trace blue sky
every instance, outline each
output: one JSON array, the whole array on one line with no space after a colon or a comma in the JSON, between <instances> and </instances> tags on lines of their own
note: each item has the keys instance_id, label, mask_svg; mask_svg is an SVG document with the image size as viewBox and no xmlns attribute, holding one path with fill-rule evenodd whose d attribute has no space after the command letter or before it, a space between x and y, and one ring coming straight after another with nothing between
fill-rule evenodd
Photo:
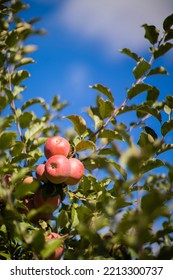
<instances>
[{"instance_id":1,"label":"blue sky","mask_svg":"<svg viewBox=\"0 0 173 280\"><path fill-rule=\"evenodd\" d=\"M119 50L125 47L130 48L141 56L150 57L147 51L148 43L143 37L144 31L140 26L144 23L153 24L160 28L165 17L173 12L173 4L172 0L86 0L29 0L24 2L30 5L30 9L24 11L23 16L28 19L35 17L40 17L43 19L35 26L47 29L47 35L32 37L29 43L38 45L38 51L32 54L37 63L28 67L32 77L27 82L28 91L27 89L24 99L35 97L42 97L48 102L52 99L54 95L61 95L61 101L67 100L70 104L63 112L64 115L77 114L85 116L85 111L87 107L94 104L97 93L88 86L99 82L110 88L115 98L115 104L120 105L125 97L126 89L131 86L134 81L132 70L135 65L134 61L126 56L120 53ZM172 75L154 78L153 83L161 89L160 101L173 91ZM166 66L169 73L173 75L173 63L172 65L173 50L162 59L157 61L158 65ZM62 120L62 127L72 124L67 120Z\"/></svg>"}]
</instances>

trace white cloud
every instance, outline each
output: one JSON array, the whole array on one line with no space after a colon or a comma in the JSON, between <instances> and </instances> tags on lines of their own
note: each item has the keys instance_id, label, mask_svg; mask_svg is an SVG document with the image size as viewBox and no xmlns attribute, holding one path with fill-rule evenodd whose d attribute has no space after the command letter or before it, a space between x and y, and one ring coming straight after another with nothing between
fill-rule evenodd
<instances>
[{"instance_id":1,"label":"white cloud","mask_svg":"<svg viewBox=\"0 0 173 280\"><path fill-rule=\"evenodd\" d=\"M143 34L144 32L140 26L144 23L153 24L160 28L164 18L173 12L173 4L172 0L99 0L69 0L61 2L61 7L57 7L57 10L54 16L55 24L63 26L63 28L72 34L76 34L82 40L98 43L109 52L114 52L120 48L126 47L130 47L137 51L143 48L144 43Z\"/></svg>"}]
</instances>

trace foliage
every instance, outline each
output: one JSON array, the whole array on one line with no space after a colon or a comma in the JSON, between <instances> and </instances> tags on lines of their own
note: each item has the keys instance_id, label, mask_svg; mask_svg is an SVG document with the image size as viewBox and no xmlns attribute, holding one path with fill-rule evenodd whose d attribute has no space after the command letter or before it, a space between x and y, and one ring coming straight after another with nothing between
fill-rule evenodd
<instances>
[{"instance_id":1,"label":"foliage","mask_svg":"<svg viewBox=\"0 0 173 280\"><path fill-rule=\"evenodd\" d=\"M144 36L150 44L149 51L150 59L146 60L126 47L120 51L134 60L135 66L133 70L134 82L132 86L126 90L126 98L120 106L116 107L114 100L114 95L108 87L97 83L91 88L98 92L95 105L88 108L87 115L91 118L91 123L87 123L83 117L74 114L66 117L72 125L74 132L72 136L67 130L65 134L71 144L71 156L76 156L82 161L85 167L85 174L79 184L75 187L64 186L59 190L57 186L55 192L61 192L63 199L61 205L52 215L51 220L35 219L41 209L28 211L23 200L23 196L32 196L38 186L32 184L24 190L23 179L30 175L34 176L36 167L40 161L44 162L43 146L48 137L62 133L60 127L56 123L57 118L62 121L61 110L68 104L61 101L59 96L55 96L50 104L46 104L43 98L32 98L23 104L22 99L26 89L25 82L30 76L26 65L34 62L30 55L37 47L26 43L29 37L34 34L42 34L43 30L34 29L36 18L26 22L20 18L19 13L28 7L21 1L14 1L2 0L0 6L0 159L0 259L44 259L49 257L62 241L52 241L48 247L45 236L54 231L60 234L65 245L64 259L173 259L173 227L172 216L173 194L173 167L169 159L163 160L162 153L168 153L173 148L173 144L168 136L173 129L173 121L172 117L173 103L173 95L167 95L165 100L159 101L160 90L152 82L152 77L156 75L168 75L167 70L162 66L158 66L158 59L172 49L173 29L173 15L168 16L163 23L163 31L159 31L154 25L143 24ZM121 121L122 115L128 120L128 112L133 112L134 120L126 123ZM42 114L38 116L34 110L34 104L40 106ZM138 95L142 101L138 104ZM133 138L134 131L138 131ZM19 211L20 207L26 211Z\"/></svg>"}]
</instances>

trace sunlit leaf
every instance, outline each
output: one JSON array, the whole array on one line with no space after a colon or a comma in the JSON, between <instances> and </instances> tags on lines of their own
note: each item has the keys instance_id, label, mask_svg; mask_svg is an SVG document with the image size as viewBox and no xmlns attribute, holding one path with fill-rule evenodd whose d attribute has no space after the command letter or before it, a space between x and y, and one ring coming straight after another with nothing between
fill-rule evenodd
<instances>
[{"instance_id":1,"label":"sunlit leaf","mask_svg":"<svg viewBox=\"0 0 173 280\"><path fill-rule=\"evenodd\" d=\"M81 116L75 115L70 115L65 117L70 120L73 123L75 131L76 131L78 135L82 135L86 130L86 122Z\"/></svg>"},{"instance_id":2,"label":"sunlit leaf","mask_svg":"<svg viewBox=\"0 0 173 280\"><path fill-rule=\"evenodd\" d=\"M29 77L30 77L30 73L28 71L24 70L21 70L13 74L11 80L14 85L19 85L24 80Z\"/></svg>"},{"instance_id":3,"label":"sunlit leaf","mask_svg":"<svg viewBox=\"0 0 173 280\"><path fill-rule=\"evenodd\" d=\"M90 149L94 150L95 152L96 148L96 145L94 144L95 143L89 140L81 140L75 147L76 152L84 151Z\"/></svg>"}]
</instances>

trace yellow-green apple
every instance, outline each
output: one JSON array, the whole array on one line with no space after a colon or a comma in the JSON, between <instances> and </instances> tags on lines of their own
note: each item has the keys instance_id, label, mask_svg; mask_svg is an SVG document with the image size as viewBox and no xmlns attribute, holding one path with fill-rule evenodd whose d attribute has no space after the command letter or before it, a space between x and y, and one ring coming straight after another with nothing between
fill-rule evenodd
<instances>
[{"instance_id":1,"label":"yellow-green apple","mask_svg":"<svg viewBox=\"0 0 173 280\"><path fill-rule=\"evenodd\" d=\"M37 181L36 180L35 178L31 176L27 176L23 181L24 184L30 184Z\"/></svg>"},{"instance_id":2,"label":"yellow-green apple","mask_svg":"<svg viewBox=\"0 0 173 280\"><path fill-rule=\"evenodd\" d=\"M64 252L64 246L62 243L58 248L56 248L54 252L51 256L50 255L48 259L51 260L60 260ZM51 233L45 237L45 240L48 241L54 239L58 239L62 237L58 234L53 232Z\"/></svg>"},{"instance_id":3,"label":"yellow-green apple","mask_svg":"<svg viewBox=\"0 0 173 280\"><path fill-rule=\"evenodd\" d=\"M84 166L81 161L75 158L70 158L69 161L71 169L70 168L70 173L69 178L64 182L68 185L76 185L81 179L84 173Z\"/></svg>"},{"instance_id":4,"label":"yellow-green apple","mask_svg":"<svg viewBox=\"0 0 173 280\"><path fill-rule=\"evenodd\" d=\"M64 138L60 136L52 136L54 137L50 137L46 142L44 146L44 153L47 159L54 155L62 155L66 157L68 156L70 149L70 143Z\"/></svg>"},{"instance_id":5,"label":"yellow-green apple","mask_svg":"<svg viewBox=\"0 0 173 280\"><path fill-rule=\"evenodd\" d=\"M33 200L35 208L38 208L42 206L46 205L46 209L43 211L46 213L51 213L56 210L59 206L61 202L61 198L60 194L58 194L54 196L49 196L45 197L43 194L43 187L40 187L34 195Z\"/></svg>"},{"instance_id":6,"label":"yellow-green apple","mask_svg":"<svg viewBox=\"0 0 173 280\"><path fill-rule=\"evenodd\" d=\"M65 182L68 178L70 174L70 168L71 170L69 159L62 155L55 155L51 157L50 157L45 164L45 174L49 181L55 184L59 184Z\"/></svg>"},{"instance_id":7,"label":"yellow-green apple","mask_svg":"<svg viewBox=\"0 0 173 280\"><path fill-rule=\"evenodd\" d=\"M43 163L41 164L39 164L36 169L36 176L39 181L48 182L48 180L45 173L45 164Z\"/></svg>"}]
</instances>

